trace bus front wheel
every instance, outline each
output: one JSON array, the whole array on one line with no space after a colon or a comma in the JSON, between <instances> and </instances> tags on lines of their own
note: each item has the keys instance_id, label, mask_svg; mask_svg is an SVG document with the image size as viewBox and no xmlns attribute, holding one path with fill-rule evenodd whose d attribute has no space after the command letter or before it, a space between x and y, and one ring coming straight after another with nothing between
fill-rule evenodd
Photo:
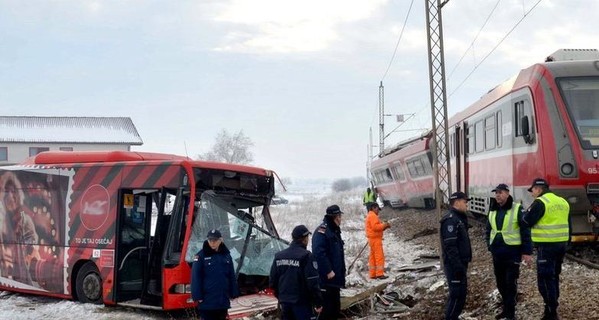
<instances>
[{"instance_id":1,"label":"bus front wheel","mask_svg":"<svg viewBox=\"0 0 599 320\"><path fill-rule=\"evenodd\" d=\"M91 262L87 262L82 266L77 274L76 281L76 292L78 300L83 303L91 303L98 304L102 303L102 280L99 272L95 265Z\"/></svg>"}]
</instances>

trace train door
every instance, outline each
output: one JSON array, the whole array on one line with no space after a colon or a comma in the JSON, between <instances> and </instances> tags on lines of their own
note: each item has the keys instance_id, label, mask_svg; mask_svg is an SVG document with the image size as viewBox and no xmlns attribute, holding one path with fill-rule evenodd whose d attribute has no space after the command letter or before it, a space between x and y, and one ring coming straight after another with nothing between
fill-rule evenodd
<instances>
[{"instance_id":1,"label":"train door","mask_svg":"<svg viewBox=\"0 0 599 320\"><path fill-rule=\"evenodd\" d=\"M120 302L140 299L146 277L150 238L150 229L152 210L152 200L146 190L121 190L121 203L119 212L117 233L117 260L115 265L116 269L116 301Z\"/></svg>"},{"instance_id":2,"label":"train door","mask_svg":"<svg viewBox=\"0 0 599 320\"><path fill-rule=\"evenodd\" d=\"M456 186L456 191L460 191L467 192L467 164L466 160L467 154L467 123L463 121L462 125L456 125L455 130L455 137L454 137L456 161L456 172L455 176L457 177Z\"/></svg>"}]
</instances>

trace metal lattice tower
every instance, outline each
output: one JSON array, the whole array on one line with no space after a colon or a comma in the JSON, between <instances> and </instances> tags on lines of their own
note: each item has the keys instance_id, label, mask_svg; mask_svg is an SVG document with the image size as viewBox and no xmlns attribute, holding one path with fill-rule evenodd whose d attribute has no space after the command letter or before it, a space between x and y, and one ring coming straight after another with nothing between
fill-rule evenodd
<instances>
[{"instance_id":1,"label":"metal lattice tower","mask_svg":"<svg viewBox=\"0 0 599 320\"><path fill-rule=\"evenodd\" d=\"M440 217L443 204L448 202L451 185L451 176L449 163L448 136L447 132L448 126L447 113L445 73L441 8L446 4L448 0L442 2L439 0L427 0L425 4L426 6L426 16L428 43L428 52L430 87L431 109L433 137L433 169L435 174L436 194L436 206Z\"/></svg>"}]
</instances>

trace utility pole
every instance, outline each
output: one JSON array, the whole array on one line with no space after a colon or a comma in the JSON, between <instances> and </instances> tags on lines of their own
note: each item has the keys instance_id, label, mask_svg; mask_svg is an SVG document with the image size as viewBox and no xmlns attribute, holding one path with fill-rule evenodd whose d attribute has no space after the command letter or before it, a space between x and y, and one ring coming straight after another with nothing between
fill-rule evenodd
<instances>
[{"instance_id":1,"label":"utility pole","mask_svg":"<svg viewBox=\"0 0 599 320\"><path fill-rule=\"evenodd\" d=\"M370 127L369 130L369 143L367 146L367 161L366 165L367 165L366 175L366 179L369 184L370 184L371 175L371 171L370 170L373 157L373 142L372 127Z\"/></svg>"},{"instance_id":2,"label":"utility pole","mask_svg":"<svg viewBox=\"0 0 599 320\"><path fill-rule=\"evenodd\" d=\"M443 41L442 20L441 8L450 0L426 0L426 15L428 46L428 51L430 90L432 125L433 135L433 167L436 179L436 206L439 218L441 217L443 205L448 202L451 185L451 175L449 162L448 137L448 126L446 96L446 87L444 57Z\"/></svg>"},{"instance_id":3,"label":"utility pole","mask_svg":"<svg viewBox=\"0 0 599 320\"><path fill-rule=\"evenodd\" d=\"M379 92L379 126L380 130L379 131L379 157L382 157L384 154L384 141L385 137L384 132L384 87L382 81L380 81Z\"/></svg>"}]
</instances>

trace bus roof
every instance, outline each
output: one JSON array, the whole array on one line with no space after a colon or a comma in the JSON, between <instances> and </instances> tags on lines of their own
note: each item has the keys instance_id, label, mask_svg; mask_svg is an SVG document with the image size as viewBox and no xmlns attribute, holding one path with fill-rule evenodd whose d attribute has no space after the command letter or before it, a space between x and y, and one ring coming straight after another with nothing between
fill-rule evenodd
<instances>
[{"instance_id":1,"label":"bus roof","mask_svg":"<svg viewBox=\"0 0 599 320\"><path fill-rule=\"evenodd\" d=\"M75 163L113 162L141 161L162 160L191 160L190 158L186 157L168 154L142 152L120 151L48 151L46 152L42 152L25 160L24 164L52 164Z\"/></svg>"},{"instance_id":2,"label":"bus roof","mask_svg":"<svg viewBox=\"0 0 599 320\"><path fill-rule=\"evenodd\" d=\"M26 159L22 164L29 165L75 164L78 163L99 163L146 161L168 161L181 162L185 161L189 163L194 167L198 167L216 169L238 171L271 176L270 171L265 169L238 164L224 163L198 160L194 160L188 157L170 154L143 152L121 151L47 151Z\"/></svg>"}]
</instances>

